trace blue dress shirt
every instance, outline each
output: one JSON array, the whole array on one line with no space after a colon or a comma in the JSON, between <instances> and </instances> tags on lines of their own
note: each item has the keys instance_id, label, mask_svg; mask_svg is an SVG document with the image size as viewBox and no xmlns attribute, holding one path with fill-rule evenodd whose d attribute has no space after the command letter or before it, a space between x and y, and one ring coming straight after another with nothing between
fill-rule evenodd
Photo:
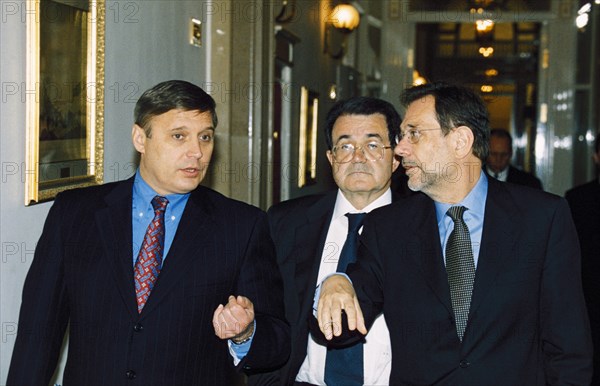
<instances>
[{"instance_id":1,"label":"blue dress shirt","mask_svg":"<svg viewBox=\"0 0 600 386\"><path fill-rule=\"evenodd\" d=\"M463 218L469 230L474 258L475 267L477 267L478 259L481 243L486 200L488 189L488 184L487 177L483 171L481 171L479 180L471 191L461 202L454 204L441 203L436 201L435 206L441 245L445 264L446 256L446 245L449 237L454 227L454 222L446 213L449 208L453 206L463 206L469 209L464 212Z\"/></svg>"}]
</instances>

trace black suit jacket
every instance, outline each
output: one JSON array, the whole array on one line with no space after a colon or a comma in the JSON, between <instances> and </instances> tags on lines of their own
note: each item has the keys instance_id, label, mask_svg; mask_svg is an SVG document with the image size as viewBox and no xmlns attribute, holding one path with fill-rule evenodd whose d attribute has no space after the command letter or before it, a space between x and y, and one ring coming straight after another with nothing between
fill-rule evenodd
<instances>
[{"instance_id":1,"label":"black suit jacket","mask_svg":"<svg viewBox=\"0 0 600 386\"><path fill-rule=\"evenodd\" d=\"M364 224L358 260L350 274L368 325L380 312L384 312L390 333L392 348L391 385L588 385L591 378L591 350L589 325L581 288L579 247L568 207L563 199L539 191L502 183L490 178L480 250L468 322L462 344L457 337L446 272L440 242L434 202L424 194L419 194L370 213Z\"/></svg>"},{"instance_id":2,"label":"black suit jacket","mask_svg":"<svg viewBox=\"0 0 600 386\"><path fill-rule=\"evenodd\" d=\"M594 345L594 372L593 385L600 384L600 263L600 181L596 179L583 185L574 188L566 192L566 198L569 203L581 245L582 257L582 276L583 286L588 308Z\"/></svg>"},{"instance_id":3,"label":"black suit jacket","mask_svg":"<svg viewBox=\"0 0 600 386\"><path fill-rule=\"evenodd\" d=\"M509 166L507 178L507 182L531 187L536 189L543 190L542 185L540 180L532 174L518 169L512 166Z\"/></svg>"},{"instance_id":4,"label":"black suit jacket","mask_svg":"<svg viewBox=\"0 0 600 386\"><path fill-rule=\"evenodd\" d=\"M262 374L250 377L249 385L293 385L294 381L307 354L307 348L309 333L309 320L312 316L313 302L318 274L323 252L326 248L325 243L335 204L338 190L322 195L306 196L281 203L270 208L268 212L271 234L276 246L278 264L284 279L284 288L286 312L286 318L290 322L292 333L292 348L290 358L286 365L280 370L270 374ZM393 202L403 196L393 193L392 196Z\"/></svg>"},{"instance_id":5,"label":"black suit jacket","mask_svg":"<svg viewBox=\"0 0 600 386\"><path fill-rule=\"evenodd\" d=\"M191 193L172 244L156 284L141 314L137 310L133 277L131 207L133 180L66 192L59 195L50 211L25 283L17 337L7 381L8 385L47 385L54 371L67 323L69 327L69 349L63 385L230 385L234 368L226 342L216 337L212 323L213 312L219 303L226 303L230 294L246 296L253 301L256 313L256 332L250 351L238 366L246 370L271 368L283 363L289 354L289 328L283 320L282 285L275 261L273 246L268 233L266 215L256 208L227 198L207 188L200 187Z\"/></svg>"},{"instance_id":6,"label":"black suit jacket","mask_svg":"<svg viewBox=\"0 0 600 386\"><path fill-rule=\"evenodd\" d=\"M586 294L590 300L593 299L596 306L600 305L599 281L600 267L600 183L598 179L592 181L567 191L565 196L569 204L580 241L582 253L582 269L584 281L584 287ZM596 308L588 310L598 315L598 319L600 322L600 310Z\"/></svg>"}]
</instances>

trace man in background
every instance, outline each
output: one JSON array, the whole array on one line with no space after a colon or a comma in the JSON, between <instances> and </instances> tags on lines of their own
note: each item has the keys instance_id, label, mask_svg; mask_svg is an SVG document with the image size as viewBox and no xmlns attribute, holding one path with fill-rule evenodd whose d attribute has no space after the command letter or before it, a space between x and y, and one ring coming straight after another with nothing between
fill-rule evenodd
<instances>
[{"instance_id":1,"label":"man in background","mask_svg":"<svg viewBox=\"0 0 600 386\"><path fill-rule=\"evenodd\" d=\"M289 362L278 372L250 378L250 385L388 385L391 366L391 351L388 331L383 316L376 319L370 332L365 339L343 349L331 349L314 341L309 335L308 320L313 314L313 300L316 286L329 274L345 270L345 266L355 258L356 240L365 214L396 199L390 188L392 174L400 164L392 152L401 119L392 105L384 100L366 97L355 97L335 104L327 115L325 133L328 148L327 157L330 163L337 190L324 195L307 196L287 201L274 206L268 211L271 234L276 246L278 263L284 279L286 314L292 329L292 351Z\"/></svg>"},{"instance_id":2,"label":"man in background","mask_svg":"<svg viewBox=\"0 0 600 386\"><path fill-rule=\"evenodd\" d=\"M582 276L583 286L591 327L594 346L594 377L592 383L594 385L600 384L600 183L598 175L600 175L600 132L596 134L595 151L592 157L596 168L596 179L567 191L565 196L569 204L580 241L582 257Z\"/></svg>"},{"instance_id":3,"label":"man in background","mask_svg":"<svg viewBox=\"0 0 600 386\"><path fill-rule=\"evenodd\" d=\"M527 186L542 190L542 185L540 180L533 175L519 169L509 164L513 154L512 137L508 131L500 129L492 129L490 135L489 154L486 161L485 170L487 174L501 181Z\"/></svg>"},{"instance_id":4,"label":"man in background","mask_svg":"<svg viewBox=\"0 0 600 386\"><path fill-rule=\"evenodd\" d=\"M289 353L289 326L283 321L282 283L277 268L265 213L254 207L228 198L199 184L203 180L212 155L217 118L214 100L199 87L185 81L166 81L144 92L136 104L132 138L134 147L141 155L139 170L129 180L65 192L58 195L49 213L24 286L17 337L9 370L7 386L48 385L55 370L67 326L69 330L69 344L64 379L65 385L156 385L229 385L233 383L235 364L238 370L270 369L284 363Z\"/></svg>"}]
</instances>

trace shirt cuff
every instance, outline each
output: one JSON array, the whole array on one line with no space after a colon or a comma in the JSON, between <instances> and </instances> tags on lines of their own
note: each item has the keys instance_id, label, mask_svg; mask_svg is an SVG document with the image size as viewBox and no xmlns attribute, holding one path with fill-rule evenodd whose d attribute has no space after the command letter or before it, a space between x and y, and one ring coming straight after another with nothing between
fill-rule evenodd
<instances>
[{"instance_id":1,"label":"shirt cuff","mask_svg":"<svg viewBox=\"0 0 600 386\"><path fill-rule=\"evenodd\" d=\"M237 366L246 355L249 351L256 331L256 322L254 319L254 329L252 334L250 338L245 343L237 344L233 343L231 339L228 339L227 343L228 343L229 352L233 359L234 366Z\"/></svg>"},{"instance_id":2,"label":"shirt cuff","mask_svg":"<svg viewBox=\"0 0 600 386\"><path fill-rule=\"evenodd\" d=\"M342 272L335 272L324 277L324 278L317 286L315 291L315 295L313 299L313 316L317 317L317 311L321 288L321 284L330 277L334 275L340 275L344 276L352 285L352 282L347 274Z\"/></svg>"}]
</instances>

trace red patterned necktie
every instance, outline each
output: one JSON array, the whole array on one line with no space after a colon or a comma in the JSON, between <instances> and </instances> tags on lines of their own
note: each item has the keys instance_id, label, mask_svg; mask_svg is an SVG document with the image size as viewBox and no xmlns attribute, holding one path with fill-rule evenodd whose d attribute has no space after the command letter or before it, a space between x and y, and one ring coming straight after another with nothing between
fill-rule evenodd
<instances>
[{"instance_id":1,"label":"red patterned necktie","mask_svg":"<svg viewBox=\"0 0 600 386\"><path fill-rule=\"evenodd\" d=\"M154 210L154 217L148 226L144 238L134 269L134 275L138 312L141 313L144 306L158 277L162 263L165 230L164 223L164 216L168 201L165 197L159 196L155 196L151 202Z\"/></svg>"}]
</instances>

